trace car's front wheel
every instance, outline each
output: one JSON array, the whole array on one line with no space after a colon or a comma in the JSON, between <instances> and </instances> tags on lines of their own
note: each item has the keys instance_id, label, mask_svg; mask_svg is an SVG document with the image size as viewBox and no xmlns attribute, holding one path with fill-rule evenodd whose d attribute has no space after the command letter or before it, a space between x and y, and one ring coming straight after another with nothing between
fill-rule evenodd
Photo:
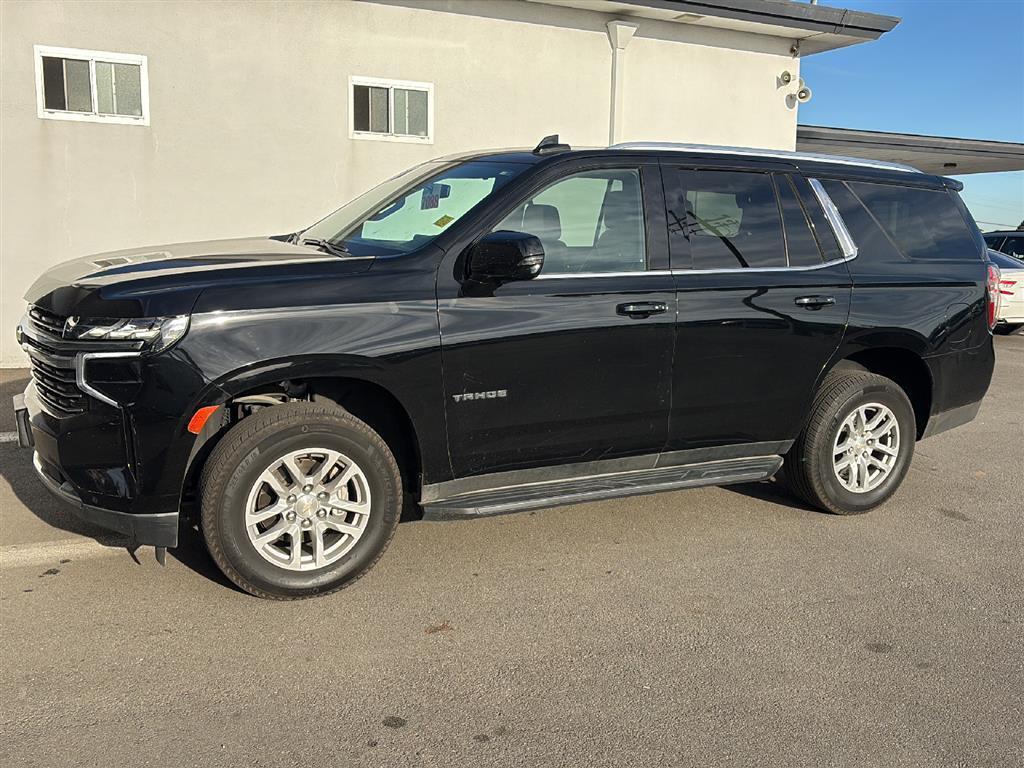
<instances>
[{"instance_id":1,"label":"car's front wheel","mask_svg":"<svg viewBox=\"0 0 1024 768\"><path fill-rule=\"evenodd\" d=\"M842 515L863 513L885 502L900 486L910 466L916 437L916 424L913 408L905 392L892 380L872 373L839 371L828 375L815 398L807 425L785 458L785 478L792 490L811 505Z\"/></svg>"},{"instance_id":2,"label":"car's front wheel","mask_svg":"<svg viewBox=\"0 0 1024 768\"><path fill-rule=\"evenodd\" d=\"M201 480L201 515L204 537L213 559L228 578L249 593L265 598L294 599L334 592L359 578L379 559L393 535L400 516L402 493L400 471L386 443L367 425L339 407L302 402L270 407L237 423L216 446L204 468Z\"/></svg>"}]
</instances>

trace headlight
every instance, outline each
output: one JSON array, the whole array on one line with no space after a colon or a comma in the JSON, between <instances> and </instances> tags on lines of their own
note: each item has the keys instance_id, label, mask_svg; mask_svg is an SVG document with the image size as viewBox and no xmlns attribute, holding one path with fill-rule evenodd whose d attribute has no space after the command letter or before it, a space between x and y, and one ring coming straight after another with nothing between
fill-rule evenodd
<instances>
[{"instance_id":1,"label":"headlight","mask_svg":"<svg viewBox=\"0 0 1024 768\"><path fill-rule=\"evenodd\" d=\"M172 316L166 317L119 319L71 317L65 322L64 337L68 339L115 341L141 341L146 351L157 352L166 348L178 341L186 332L188 325L188 316Z\"/></svg>"}]
</instances>

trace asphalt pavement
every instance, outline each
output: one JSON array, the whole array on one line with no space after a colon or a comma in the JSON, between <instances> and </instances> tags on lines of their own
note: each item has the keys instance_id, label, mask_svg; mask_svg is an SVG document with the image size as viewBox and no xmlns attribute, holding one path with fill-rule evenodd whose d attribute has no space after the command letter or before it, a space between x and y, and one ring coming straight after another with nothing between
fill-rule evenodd
<instances>
[{"instance_id":1,"label":"asphalt pavement","mask_svg":"<svg viewBox=\"0 0 1024 768\"><path fill-rule=\"evenodd\" d=\"M921 443L903 488L889 504L865 516L842 518L806 509L768 483L661 494L467 522L402 524L383 561L354 587L327 598L291 603L268 603L242 594L222 579L198 542L190 540L160 567L149 548L132 557L113 539L75 522L32 476L28 453L0 441L0 764L7 766L686 766L1016 766L1024 765L1024 336L997 338L997 367L992 389L974 423ZM0 401L24 386L23 372L2 372ZM6 404L0 406L0 430L13 430Z\"/></svg>"}]
</instances>

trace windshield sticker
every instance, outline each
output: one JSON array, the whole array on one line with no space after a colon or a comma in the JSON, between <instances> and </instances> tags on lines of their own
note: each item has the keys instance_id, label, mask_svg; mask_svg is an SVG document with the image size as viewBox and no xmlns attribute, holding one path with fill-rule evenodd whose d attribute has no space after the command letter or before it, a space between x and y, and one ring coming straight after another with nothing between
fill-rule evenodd
<instances>
[{"instance_id":1,"label":"windshield sticker","mask_svg":"<svg viewBox=\"0 0 1024 768\"><path fill-rule=\"evenodd\" d=\"M443 183L433 183L426 186L423 191L421 201L421 210L435 209L439 207L440 200L449 197L451 192L451 186Z\"/></svg>"},{"instance_id":2,"label":"windshield sticker","mask_svg":"<svg viewBox=\"0 0 1024 768\"><path fill-rule=\"evenodd\" d=\"M453 216L448 215L444 215L434 222L435 226L442 228L446 226L454 220Z\"/></svg>"}]
</instances>

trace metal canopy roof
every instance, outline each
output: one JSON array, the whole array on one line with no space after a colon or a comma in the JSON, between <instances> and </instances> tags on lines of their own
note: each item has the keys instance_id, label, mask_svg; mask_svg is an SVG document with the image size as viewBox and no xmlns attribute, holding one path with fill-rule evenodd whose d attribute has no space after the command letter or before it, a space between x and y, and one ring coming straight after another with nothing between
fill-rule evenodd
<instances>
[{"instance_id":1,"label":"metal canopy roof","mask_svg":"<svg viewBox=\"0 0 1024 768\"><path fill-rule=\"evenodd\" d=\"M1018 143L909 134L801 125L797 129L796 147L798 151L825 153L907 164L929 173L947 176L980 173L1024 170L1024 144Z\"/></svg>"},{"instance_id":2,"label":"metal canopy roof","mask_svg":"<svg viewBox=\"0 0 1024 768\"><path fill-rule=\"evenodd\" d=\"M876 39L892 29L900 22L899 18L790 0L529 0L533 2L590 10L625 17L649 18L696 27L724 29L771 36L799 42L801 55L808 55Z\"/></svg>"}]
</instances>

